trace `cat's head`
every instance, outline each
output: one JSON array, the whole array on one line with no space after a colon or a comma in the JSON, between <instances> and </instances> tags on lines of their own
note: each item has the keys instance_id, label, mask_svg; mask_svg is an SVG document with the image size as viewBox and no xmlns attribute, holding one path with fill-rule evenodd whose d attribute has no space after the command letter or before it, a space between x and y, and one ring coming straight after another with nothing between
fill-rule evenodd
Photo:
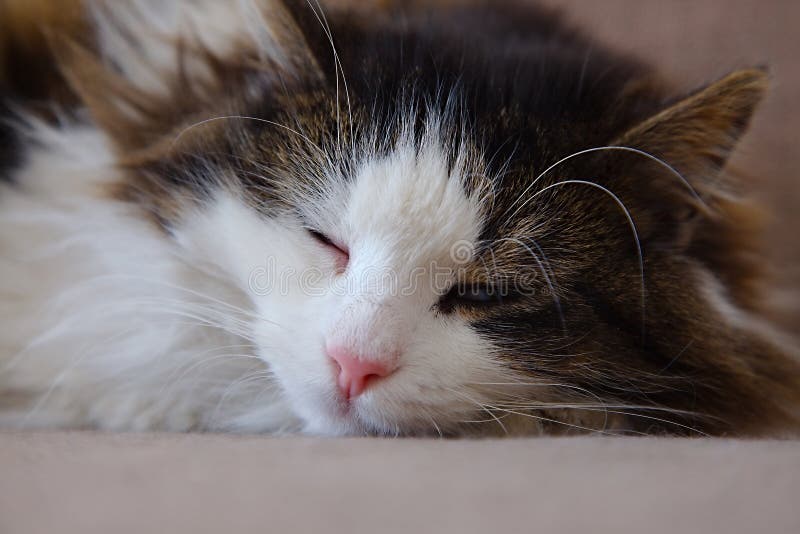
<instances>
[{"instance_id":1,"label":"cat's head","mask_svg":"<svg viewBox=\"0 0 800 534\"><path fill-rule=\"evenodd\" d=\"M74 46L62 44L66 72L95 118L115 142L126 177L112 195L140 205L181 246L186 260L212 263L248 297L252 310L241 319L309 432L401 434L537 432L567 430L755 433L794 423L799 382L797 365L753 315L756 303L747 211L738 206L730 179L721 170L765 91L767 75L760 69L738 71L691 94L673 98L642 66L606 52L563 27L555 17L526 6L451 7L439 12L324 14L305 1L245 3L219 19L238 21L239 28L168 43L154 36L130 44L123 39L142 34L148 17L116 14L103 28L127 26L112 54L111 70Z\"/></svg>"}]
</instances>

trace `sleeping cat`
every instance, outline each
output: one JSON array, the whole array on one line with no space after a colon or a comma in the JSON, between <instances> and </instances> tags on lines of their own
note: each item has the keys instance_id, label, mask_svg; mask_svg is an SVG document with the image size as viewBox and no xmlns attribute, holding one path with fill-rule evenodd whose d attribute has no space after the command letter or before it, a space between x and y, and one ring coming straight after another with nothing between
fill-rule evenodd
<instances>
[{"instance_id":1,"label":"sleeping cat","mask_svg":"<svg viewBox=\"0 0 800 534\"><path fill-rule=\"evenodd\" d=\"M531 2L390 2L323 7L313 0L178 1L128 0L52 9L53 2L7 3L0 137L0 422L3 426L143 430L451 436L560 433L776 435L797 430L800 401L798 357L760 317L750 211L737 199L735 183L722 168L767 88L767 74L761 69L739 70L689 94L676 94L649 68L605 49Z\"/></svg>"}]
</instances>

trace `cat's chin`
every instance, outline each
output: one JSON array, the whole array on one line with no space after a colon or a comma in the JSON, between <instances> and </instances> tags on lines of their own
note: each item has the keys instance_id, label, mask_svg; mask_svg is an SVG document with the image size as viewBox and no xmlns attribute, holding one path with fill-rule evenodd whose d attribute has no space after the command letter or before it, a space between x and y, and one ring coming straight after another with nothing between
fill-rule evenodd
<instances>
[{"instance_id":1,"label":"cat's chin","mask_svg":"<svg viewBox=\"0 0 800 534\"><path fill-rule=\"evenodd\" d=\"M328 406L318 406L316 410L304 417L305 424L303 430L304 434L320 436L360 436L385 434L388 432L381 432L379 426L373 421L360 415L354 406L341 403L336 403Z\"/></svg>"},{"instance_id":2,"label":"cat's chin","mask_svg":"<svg viewBox=\"0 0 800 534\"><path fill-rule=\"evenodd\" d=\"M430 424L424 425L422 421L416 421L412 414L400 414L392 413L388 406L383 406L381 402L373 399L362 398L351 402L342 400L317 406L311 410L305 410L306 414L303 432L308 435L325 436L411 436L434 435L439 432L429 428Z\"/></svg>"}]
</instances>

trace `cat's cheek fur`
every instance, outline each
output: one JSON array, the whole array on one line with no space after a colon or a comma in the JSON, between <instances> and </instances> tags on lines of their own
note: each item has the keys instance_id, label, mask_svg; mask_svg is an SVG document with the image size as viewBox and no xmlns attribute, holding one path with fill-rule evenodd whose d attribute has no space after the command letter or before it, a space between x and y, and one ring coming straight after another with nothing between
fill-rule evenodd
<instances>
[{"instance_id":1,"label":"cat's cheek fur","mask_svg":"<svg viewBox=\"0 0 800 534\"><path fill-rule=\"evenodd\" d=\"M3 412L0 423L22 427L91 427L105 429L148 430L237 429L278 431L292 422L269 390L261 393L274 401L247 405L245 387L231 387L236 381L261 370L264 364L241 356L247 347L233 317L221 302L242 304L238 289L220 280L210 266L182 253L164 232L142 217L138 207L110 201L104 193L107 186L120 178L105 136L90 128L70 127L55 129L32 122L32 147L26 155L26 166L13 175L18 186L5 186L0 193L0 247L5 252L0 264L0 340Z\"/></svg>"}]
</instances>

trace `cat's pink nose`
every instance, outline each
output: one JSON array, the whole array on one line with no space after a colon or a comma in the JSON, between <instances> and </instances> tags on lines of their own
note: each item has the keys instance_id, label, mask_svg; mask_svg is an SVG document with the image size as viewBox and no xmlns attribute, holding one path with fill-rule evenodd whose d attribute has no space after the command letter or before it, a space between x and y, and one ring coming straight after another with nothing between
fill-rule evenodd
<instances>
[{"instance_id":1,"label":"cat's pink nose","mask_svg":"<svg viewBox=\"0 0 800 534\"><path fill-rule=\"evenodd\" d=\"M357 397L376 379L388 376L396 370L395 358L363 359L351 351L339 347L328 349L328 354L338 367L338 385L345 398L350 399Z\"/></svg>"}]
</instances>

